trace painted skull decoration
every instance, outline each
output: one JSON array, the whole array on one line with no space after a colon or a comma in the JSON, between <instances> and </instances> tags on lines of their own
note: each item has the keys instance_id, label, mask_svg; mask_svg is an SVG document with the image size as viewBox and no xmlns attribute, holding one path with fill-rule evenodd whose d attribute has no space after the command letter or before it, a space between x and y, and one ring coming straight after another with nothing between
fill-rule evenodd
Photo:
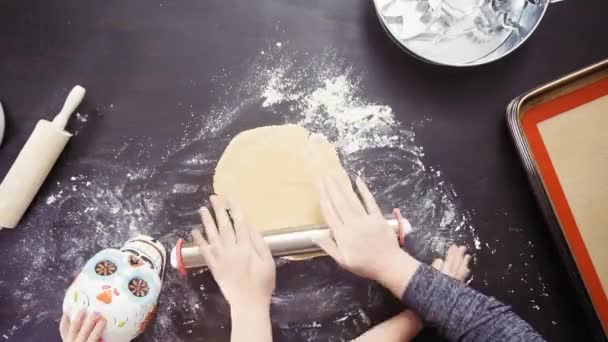
<instances>
[{"instance_id":1,"label":"painted skull decoration","mask_svg":"<svg viewBox=\"0 0 608 342\"><path fill-rule=\"evenodd\" d=\"M162 244L148 236L141 235L128 240L120 250L111 248L102 250L92 257L86 264L67 291L63 304L63 311L69 314L72 320L81 309L98 312L108 321L102 337L105 341L126 342L132 340L142 332L155 313L157 300L160 293L166 261L166 251Z\"/></svg>"}]
</instances>

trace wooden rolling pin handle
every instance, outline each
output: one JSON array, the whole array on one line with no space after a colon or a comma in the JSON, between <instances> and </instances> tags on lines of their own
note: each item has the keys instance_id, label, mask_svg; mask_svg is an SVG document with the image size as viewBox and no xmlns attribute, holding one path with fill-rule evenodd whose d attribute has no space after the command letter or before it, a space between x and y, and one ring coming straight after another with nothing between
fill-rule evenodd
<instances>
[{"instance_id":1,"label":"wooden rolling pin handle","mask_svg":"<svg viewBox=\"0 0 608 342\"><path fill-rule=\"evenodd\" d=\"M82 101L85 95L86 91L82 86L76 85L70 92L67 97L61 110L52 121L53 125L57 128L64 131L68 121L71 116Z\"/></svg>"}]
</instances>

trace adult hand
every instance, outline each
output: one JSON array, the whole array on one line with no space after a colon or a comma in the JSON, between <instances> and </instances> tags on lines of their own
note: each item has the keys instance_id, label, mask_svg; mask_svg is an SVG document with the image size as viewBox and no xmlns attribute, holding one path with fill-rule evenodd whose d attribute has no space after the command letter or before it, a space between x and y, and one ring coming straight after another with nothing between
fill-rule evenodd
<instances>
[{"instance_id":1,"label":"adult hand","mask_svg":"<svg viewBox=\"0 0 608 342\"><path fill-rule=\"evenodd\" d=\"M211 202L216 219L215 221L206 207L201 208L201 216L207 238L205 239L199 230L193 230L192 235L206 261L211 272L232 310L236 307L269 307L272 293L275 287L276 272L275 264L270 251L260 234L247 226L239 209L231 204L230 209L226 204L225 200L219 196L211 196Z\"/></svg>"},{"instance_id":2,"label":"adult hand","mask_svg":"<svg viewBox=\"0 0 608 342\"><path fill-rule=\"evenodd\" d=\"M420 317L411 309L407 309L399 314L377 325L351 342L371 342L382 341L386 342L399 341L411 341L423 328L423 323ZM471 256L466 254L466 247L453 245L448 250L445 259L437 259L431 264L434 268L448 276L457 280L462 281L469 275L470 271L468 266Z\"/></svg>"},{"instance_id":3,"label":"adult hand","mask_svg":"<svg viewBox=\"0 0 608 342\"><path fill-rule=\"evenodd\" d=\"M355 182L363 204L350 184L341 183L334 178L329 178L322 181L320 188L321 210L325 220L331 230L333 238L328 237L315 242L342 267L360 276L378 281L400 298L419 264L417 261L399 247L398 240L394 232L386 222L373 196L360 177Z\"/></svg>"},{"instance_id":4,"label":"adult hand","mask_svg":"<svg viewBox=\"0 0 608 342\"><path fill-rule=\"evenodd\" d=\"M104 329L107 321L96 312L86 312L86 310L81 310L76 316L74 320L70 320L69 314L65 313L63 315L60 322L60 336L64 342L98 342L101 338Z\"/></svg>"}]
</instances>

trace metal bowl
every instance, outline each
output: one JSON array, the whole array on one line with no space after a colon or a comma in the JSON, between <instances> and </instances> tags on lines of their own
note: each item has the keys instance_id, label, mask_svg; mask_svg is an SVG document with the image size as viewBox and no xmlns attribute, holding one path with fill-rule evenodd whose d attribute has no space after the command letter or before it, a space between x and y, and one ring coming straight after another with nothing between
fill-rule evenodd
<instances>
[{"instance_id":1,"label":"metal bowl","mask_svg":"<svg viewBox=\"0 0 608 342\"><path fill-rule=\"evenodd\" d=\"M506 56L526 41L534 31L543 17L549 4L549 0L373 0L376 12L385 30L395 43L412 55L427 62L435 64L462 67L486 64Z\"/></svg>"}]
</instances>

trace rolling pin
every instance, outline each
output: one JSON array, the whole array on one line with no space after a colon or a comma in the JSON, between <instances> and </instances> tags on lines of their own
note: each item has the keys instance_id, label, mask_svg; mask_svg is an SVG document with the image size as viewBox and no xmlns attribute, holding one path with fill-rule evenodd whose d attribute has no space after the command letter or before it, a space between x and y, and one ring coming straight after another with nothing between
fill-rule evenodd
<instances>
[{"instance_id":1,"label":"rolling pin","mask_svg":"<svg viewBox=\"0 0 608 342\"><path fill-rule=\"evenodd\" d=\"M263 239L268 246L273 256L277 257L319 252L320 249L313 241L318 238L331 235L329 228L324 225L310 225L304 226L285 228L273 231L267 232L263 235ZM170 264L181 274L185 276L188 269L206 267L206 261L199 251L199 246L192 242L186 242L182 239L179 239L170 254ZM404 244L405 236L412 232L412 228L410 224L406 219L402 217L398 209L394 209L393 215L386 215L385 218L387 223L395 232L401 246ZM194 228L201 228L200 225Z\"/></svg>"},{"instance_id":2,"label":"rolling pin","mask_svg":"<svg viewBox=\"0 0 608 342\"><path fill-rule=\"evenodd\" d=\"M40 120L37 124L33 132L0 185L0 228L14 228L19 222L38 191L72 135L65 130L68 120L82 100L85 94L85 89L77 84L70 92L61 110L52 121Z\"/></svg>"}]
</instances>

